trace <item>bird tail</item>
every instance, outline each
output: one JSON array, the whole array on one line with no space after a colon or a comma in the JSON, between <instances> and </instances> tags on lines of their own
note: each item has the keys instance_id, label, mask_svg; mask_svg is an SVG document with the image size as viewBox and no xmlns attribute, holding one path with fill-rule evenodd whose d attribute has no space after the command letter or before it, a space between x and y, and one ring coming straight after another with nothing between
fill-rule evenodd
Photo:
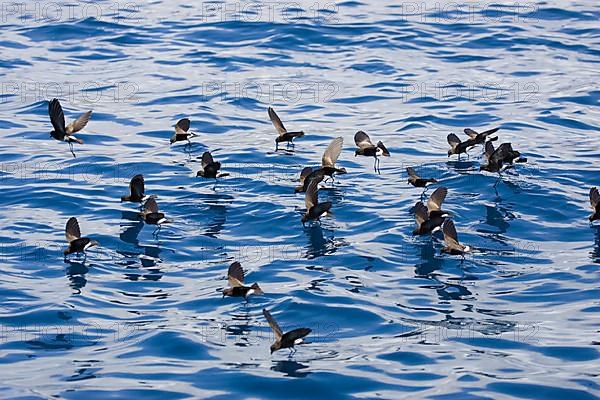
<instances>
[{"instance_id":1,"label":"bird tail","mask_svg":"<svg viewBox=\"0 0 600 400\"><path fill-rule=\"evenodd\" d=\"M83 144L84 143L83 140L80 139L75 137L76 136L67 136L68 140L68 142L75 142L79 144Z\"/></svg>"},{"instance_id":2,"label":"bird tail","mask_svg":"<svg viewBox=\"0 0 600 400\"><path fill-rule=\"evenodd\" d=\"M377 147L381 149L383 154L383 156L390 156L390 154L388 150L383 143L383 142L379 141L377 144Z\"/></svg>"},{"instance_id":3,"label":"bird tail","mask_svg":"<svg viewBox=\"0 0 600 400\"><path fill-rule=\"evenodd\" d=\"M259 283L254 283L251 287L254 291L255 294L259 295L264 294L264 293L258 284Z\"/></svg>"}]
</instances>

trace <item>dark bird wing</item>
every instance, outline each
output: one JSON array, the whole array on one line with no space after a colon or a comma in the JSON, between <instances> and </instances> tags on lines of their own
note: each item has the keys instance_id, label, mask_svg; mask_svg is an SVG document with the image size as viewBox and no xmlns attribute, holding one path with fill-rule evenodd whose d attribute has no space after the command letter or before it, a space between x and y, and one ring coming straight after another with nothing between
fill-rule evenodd
<instances>
[{"instance_id":1,"label":"dark bird wing","mask_svg":"<svg viewBox=\"0 0 600 400\"><path fill-rule=\"evenodd\" d=\"M448 219L444 222L442 231L443 229L444 240L448 247L462 251L464 250L464 246L459 243L457 233L453 221Z\"/></svg>"},{"instance_id":2,"label":"dark bird wing","mask_svg":"<svg viewBox=\"0 0 600 400\"><path fill-rule=\"evenodd\" d=\"M464 133L468 135L471 139L473 139L477 137L479 133L474 130L469 128L465 128L464 131Z\"/></svg>"},{"instance_id":3,"label":"dark bird wing","mask_svg":"<svg viewBox=\"0 0 600 400\"><path fill-rule=\"evenodd\" d=\"M63 111L61 106L59 100L55 98L49 102L49 106L48 110L50 118L50 120L55 132L60 133L66 133L65 129L65 120Z\"/></svg>"},{"instance_id":4,"label":"dark bird wing","mask_svg":"<svg viewBox=\"0 0 600 400\"><path fill-rule=\"evenodd\" d=\"M267 320L271 328L275 334L276 340L280 340L283 335L281 328L279 326L275 320L270 313L270 312L265 309L263 309L263 314Z\"/></svg>"},{"instance_id":5,"label":"dark bird wing","mask_svg":"<svg viewBox=\"0 0 600 400\"><path fill-rule=\"evenodd\" d=\"M490 160L495 150L492 142L491 141L487 141L485 145L485 157L489 160Z\"/></svg>"},{"instance_id":6,"label":"dark bird wing","mask_svg":"<svg viewBox=\"0 0 600 400\"><path fill-rule=\"evenodd\" d=\"M209 151L203 153L201 163L202 168L205 169L206 167L207 166L213 163L214 163L213 157Z\"/></svg>"},{"instance_id":7,"label":"dark bird wing","mask_svg":"<svg viewBox=\"0 0 600 400\"><path fill-rule=\"evenodd\" d=\"M496 132L501 128L498 127L482 132L481 135L486 137Z\"/></svg>"},{"instance_id":8,"label":"dark bird wing","mask_svg":"<svg viewBox=\"0 0 600 400\"><path fill-rule=\"evenodd\" d=\"M369 148L374 147L374 146L369 137L366 133L362 131L358 131L355 135L354 138L355 144L361 149Z\"/></svg>"},{"instance_id":9,"label":"dark bird wing","mask_svg":"<svg viewBox=\"0 0 600 400\"><path fill-rule=\"evenodd\" d=\"M276 113L273 108L269 107L268 109L268 113L271 120L276 130L280 136L283 136L287 131L282 122Z\"/></svg>"},{"instance_id":10,"label":"dark bird wing","mask_svg":"<svg viewBox=\"0 0 600 400\"><path fill-rule=\"evenodd\" d=\"M590 202L591 206L594 210L598 210L600 206L600 194L597 188L593 186L590 190Z\"/></svg>"},{"instance_id":11,"label":"dark bird wing","mask_svg":"<svg viewBox=\"0 0 600 400\"><path fill-rule=\"evenodd\" d=\"M148 213L157 213L159 212L159 208L157 203L155 199L151 197L151 198L148 199L144 205L144 211Z\"/></svg>"},{"instance_id":12,"label":"dark bird wing","mask_svg":"<svg viewBox=\"0 0 600 400\"><path fill-rule=\"evenodd\" d=\"M420 201L415 204L414 211L415 219L417 227L418 228L421 226L424 221L428 219L428 211L426 206Z\"/></svg>"},{"instance_id":13,"label":"dark bird wing","mask_svg":"<svg viewBox=\"0 0 600 400\"><path fill-rule=\"evenodd\" d=\"M318 169L313 171L303 179L303 191L307 192L306 191L311 182L315 181L319 184L324 178L324 172L322 169Z\"/></svg>"},{"instance_id":14,"label":"dark bird wing","mask_svg":"<svg viewBox=\"0 0 600 400\"><path fill-rule=\"evenodd\" d=\"M87 124L91 116L92 112L93 111L87 111L87 112L83 114L75 120L70 123L66 128L66 133L70 135L79 131L84 128ZM63 116L63 120L64 122L64 118Z\"/></svg>"},{"instance_id":15,"label":"dark bird wing","mask_svg":"<svg viewBox=\"0 0 600 400\"><path fill-rule=\"evenodd\" d=\"M447 136L447 140L451 148L454 149L461 143L461 141L456 134L452 133L451 133Z\"/></svg>"},{"instance_id":16,"label":"dark bird wing","mask_svg":"<svg viewBox=\"0 0 600 400\"><path fill-rule=\"evenodd\" d=\"M318 185L320 181L316 176L315 179L311 179L306 190L305 201L306 209L309 210L314 206L318 204Z\"/></svg>"},{"instance_id":17,"label":"dark bird wing","mask_svg":"<svg viewBox=\"0 0 600 400\"><path fill-rule=\"evenodd\" d=\"M388 150L383 143L384 142L379 141L377 144L377 147L382 150L382 154L385 156L390 156L390 154Z\"/></svg>"},{"instance_id":18,"label":"dark bird wing","mask_svg":"<svg viewBox=\"0 0 600 400\"><path fill-rule=\"evenodd\" d=\"M406 169L409 176L411 178L415 179L419 179L419 177L416 173L414 169L411 167L407 167Z\"/></svg>"},{"instance_id":19,"label":"dark bird wing","mask_svg":"<svg viewBox=\"0 0 600 400\"><path fill-rule=\"evenodd\" d=\"M71 242L75 240L80 238L81 236L80 228L77 220L75 217L71 217L67 222L65 230L65 234L67 242Z\"/></svg>"},{"instance_id":20,"label":"dark bird wing","mask_svg":"<svg viewBox=\"0 0 600 400\"><path fill-rule=\"evenodd\" d=\"M310 167L306 167L304 168L303 168L300 174L300 182L303 183L306 178L313 172L313 169Z\"/></svg>"},{"instance_id":21,"label":"dark bird wing","mask_svg":"<svg viewBox=\"0 0 600 400\"><path fill-rule=\"evenodd\" d=\"M285 337L286 341L288 340L292 343L293 343L297 340L303 338L312 332L312 330L308 328L298 328L293 330L286 333L285 332Z\"/></svg>"},{"instance_id":22,"label":"dark bird wing","mask_svg":"<svg viewBox=\"0 0 600 400\"><path fill-rule=\"evenodd\" d=\"M232 263L229 267L228 272L228 280L231 287L239 287L243 286L244 280L244 272L242 268L240 263L236 261Z\"/></svg>"},{"instance_id":23,"label":"dark bird wing","mask_svg":"<svg viewBox=\"0 0 600 400\"><path fill-rule=\"evenodd\" d=\"M491 156L490 158L490 162L495 163L499 165L508 158L512 155L513 151L511 143L502 143L494 152Z\"/></svg>"},{"instance_id":24,"label":"dark bird wing","mask_svg":"<svg viewBox=\"0 0 600 400\"><path fill-rule=\"evenodd\" d=\"M342 150L343 142L343 137L338 137L333 139L327 148L323 155L322 160L322 167L334 167L337 160Z\"/></svg>"},{"instance_id":25,"label":"dark bird wing","mask_svg":"<svg viewBox=\"0 0 600 400\"><path fill-rule=\"evenodd\" d=\"M441 210L441 206L447 195L448 189L445 187L439 187L432 193L427 202L427 207L429 212L437 210Z\"/></svg>"},{"instance_id":26,"label":"dark bird wing","mask_svg":"<svg viewBox=\"0 0 600 400\"><path fill-rule=\"evenodd\" d=\"M144 188L144 179L142 174L139 174L134 176L131 180L129 185L130 189L130 193L132 197L137 198L143 198L145 189Z\"/></svg>"},{"instance_id":27,"label":"dark bird wing","mask_svg":"<svg viewBox=\"0 0 600 400\"><path fill-rule=\"evenodd\" d=\"M190 127L190 121L188 118L184 118L179 120L175 126L175 133L178 134L183 134L187 133Z\"/></svg>"}]
</instances>

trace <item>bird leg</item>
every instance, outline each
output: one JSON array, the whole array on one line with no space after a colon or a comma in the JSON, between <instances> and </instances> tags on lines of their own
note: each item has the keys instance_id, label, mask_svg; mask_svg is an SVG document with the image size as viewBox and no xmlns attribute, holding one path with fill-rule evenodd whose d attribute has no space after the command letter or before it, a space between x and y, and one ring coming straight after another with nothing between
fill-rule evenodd
<instances>
[{"instance_id":1,"label":"bird leg","mask_svg":"<svg viewBox=\"0 0 600 400\"><path fill-rule=\"evenodd\" d=\"M72 142L68 142L70 149L71 152L74 158L76 158L76 155L75 155Z\"/></svg>"}]
</instances>

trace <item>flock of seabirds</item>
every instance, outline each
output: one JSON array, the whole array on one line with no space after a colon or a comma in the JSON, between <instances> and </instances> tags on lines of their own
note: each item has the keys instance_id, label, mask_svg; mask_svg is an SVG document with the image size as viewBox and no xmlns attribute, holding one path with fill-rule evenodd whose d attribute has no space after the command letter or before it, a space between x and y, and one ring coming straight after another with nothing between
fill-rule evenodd
<instances>
[{"instance_id":1,"label":"flock of seabirds","mask_svg":"<svg viewBox=\"0 0 600 400\"><path fill-rule=\"evenodd\" d=\"M442 248L441 253L463 256L471 250L470 246L459 243L457 232L450 214L441 208L449 190L442 186L435 189L424 204L422 200L429 186L437 183L437 179L420 177L413 168L407 167L408 183L415 187L424 188L421 198L414 206L415 228L412 235L431 235L437 231L442 231L446 246ZM306 211L301 220L303 224L317 222L332 208L332 202L318 202L319 183L328 179L334 182L336 175L342 175L347 172L345 168L337 168L335 164L342 151L343 137L337 137L325 148L320 168L305 167L300 173L300 185L295 188L295 193L304 192ZM499 174L518 163L528 161L519 152L513 149L511 143L503 143L495 149L493 142L499 139L494 135L500 128L495 128L480 133L467 127L464 131L468 138L463 141L453 132L446 137L449 145L448 156L465 154L476 145L483 145L486 162L480 166L480 170ZM157 226L153 234L157 234L163 224L172 222L160 211L154 195L146 195L143 175L139 174L130 179L129 194L122 197L121 202L143 203L139 216L147 224ZM88 111L67 125L59 99L49 101L49 117L54 130L49 134L56 140L67 142L74 157L73 143L83 144L82 140L73 135L86 127L93 111ZM290 349L290 355L295 352L294 346L303 343L305 337L312 331L308 328L298 328L284 333L268 310L263 309L263 314L274 333L275 342L270 347L271 353L284 348ZM250 295L264 294L258 284L245 285L244 271L240 263L236 261L229 266L227 276L230 287L223 289L223 296L243 297L246 301ZM380 140L375 145L364 131L358 131L354 137L356 147L355 156L374 157L374 171L379 173L380 156L389 157L390 153ZM72 253L80 254L100 243L87 237L82 237L77 219L72 216L66 223L65 235L69 245L64 252L65 257ZM304 131L288 131L275 111L269 106L268 114L278 134L275 141L277 151L281 143L286 143L287 147L294 146L293 140L304 136ZM205 151L201 159L201 170L196 173L198 177L215 179L229 175L220 171L221 163L214 160L210 152ZM185 118L178 121L169 143L184 142L191 144L190 139L198 135L190 130L190 120ZM589 217L590 223L600 219L600 194L597 188L592 187L589 196L593 212Z\"/></svg>"}]
</instances>

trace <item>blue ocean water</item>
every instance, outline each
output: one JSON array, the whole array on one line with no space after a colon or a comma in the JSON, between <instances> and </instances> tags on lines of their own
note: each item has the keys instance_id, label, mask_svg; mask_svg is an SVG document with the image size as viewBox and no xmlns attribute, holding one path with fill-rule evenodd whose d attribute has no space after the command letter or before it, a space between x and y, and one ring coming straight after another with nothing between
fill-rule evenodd
<instances>
[{"instance_id":1,"label":"blue ocean water","mask_svg":"<svg viewBox=\"0 0 600 400\"><path fill-rule=\"evenodd\" d=\"M110 1L3 3L0 13L0 134L0 250L0 397L4 399L87 398L286 398L591 399L600 398L600 228L588 226L590 186L599 185L599 6L595 1L506 3L404 2L388 5L373 1L317 2L116 2ZM475 248L465 259L440 254L440 236L412 238L412 207L422 192L406 184L408 165L450 189L444 208L452 213L461 241ZM481 147L462 160L447 157L447 133L499 126L500 142L510 142L529 159L495 186L497 176L479 171ZM318 165L329 140L342 135L346 143L338 164L349 171L319 192L321 201L333 201L333 214L317 226L302 227L304 196L293 194L301 168ZM133 174L144 173L147 193L156 194L161 211L174 220L156 236L138 220L136 205L119 202ZM94 113L72 158L67 145L50 139L47 100L58 96L69 121L90 108ZM292 358L285 350L269 355L272 334L261 313L268 308L284 330L305 326L314 330ZM259 282L266 294L244 301L220 296L229 263L241 261L249 283ZM85 258L63 259L65 222L76 215L83 233L101 242ZM359 129L384 142L392 155L381 160L381 176L373 171L373 159L354 156L353 135ZM294 151L273 153L275 133L266 113L272 105L290 130L305 130ZM205 150L210 150L230 176L215 182L195 177ZM189 116L198 135L190 146L168 144L177 119Z\"/></svg>"}]
</instances>

